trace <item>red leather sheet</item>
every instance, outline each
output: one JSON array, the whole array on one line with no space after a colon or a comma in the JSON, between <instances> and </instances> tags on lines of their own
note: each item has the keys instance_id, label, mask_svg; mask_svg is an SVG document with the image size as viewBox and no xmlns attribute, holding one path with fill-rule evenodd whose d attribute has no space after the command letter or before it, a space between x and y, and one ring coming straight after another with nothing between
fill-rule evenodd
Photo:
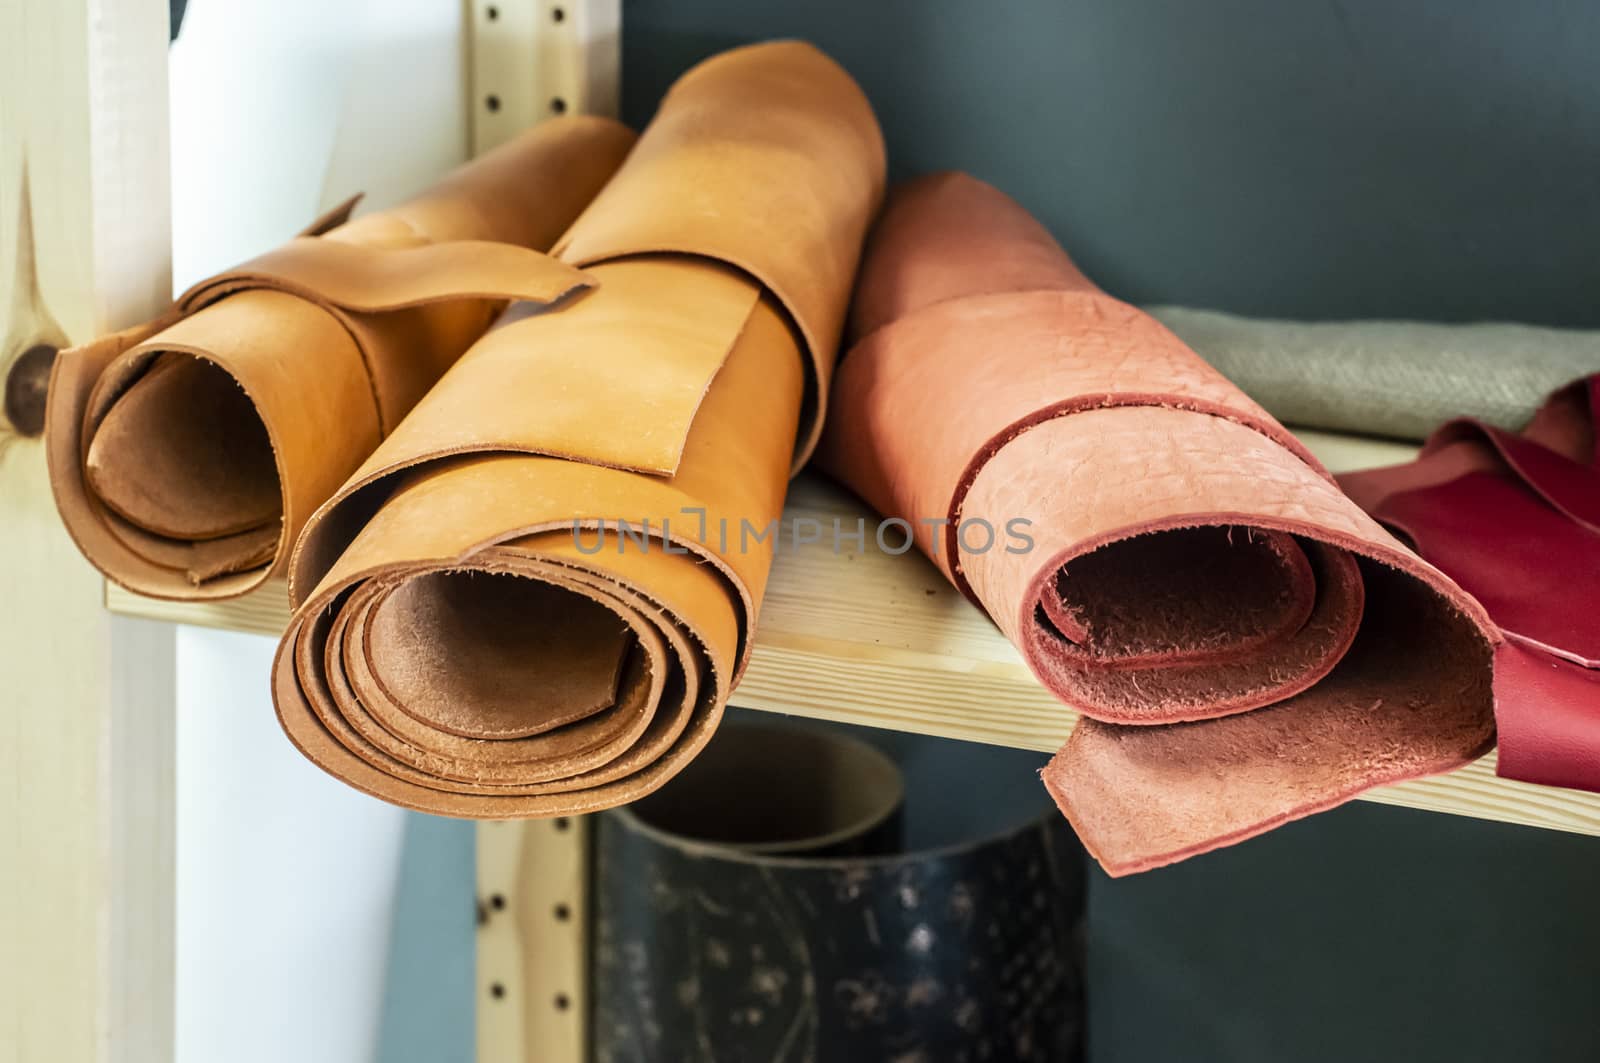
<instances>
[{"instance_id":1,"label":"red leather sheet","mask_svg":"<svg viewBox=\"0 0 1600 1063\"><path fill-rule=\"evenodd\" d=\"M1447 423L1432 435L1415 463L1346 475L1340 481L1355 500L1478 598L1508 638L1496 655L1494 684L1499 741L1498 774L1519 780L1600 791L1600 432L1600 374L1573 383L1553 394L1520 435L1470 418Z\"/></svg>"},{"instance_id":2,"label":"red leather sheet","mask_svg":"<svg viewBox=\"0 0 1600 1063\"><path fill-rule=\"evenodd\" d=\"M821 463L884 514L912 521L919 546L1015 643L1042 684L1085 717L1043 774L1046 785L1091 852L1114 875L1148 869L1251 836L1379 785L1462 765L1493 744L1491 660L1499 636L1480 605L1361 511L1287 431L1151 317L1097 289L1035 220L1002 193L968 176L946 173L914 181L894 194L865 256L852 326L856 342L837 370Z\"/></svg>"}]
</instances>

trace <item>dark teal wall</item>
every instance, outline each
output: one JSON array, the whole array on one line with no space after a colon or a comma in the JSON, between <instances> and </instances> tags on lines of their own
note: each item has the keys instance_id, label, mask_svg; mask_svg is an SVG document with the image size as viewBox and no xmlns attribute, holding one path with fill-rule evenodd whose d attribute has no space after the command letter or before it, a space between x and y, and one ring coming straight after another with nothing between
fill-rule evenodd
<instances>
[{"instance_id":1,"label":"dark teal wall","mask_svg":"<svg viewBox=\"0 0 1600 1063\"><path fill-rule=\"evenodd\" d=\"M474 1063L476 1056L476 1008L480 1005L476 971L476 847L474 823L409 812L406 821L380 1023L376 1063ZM483 1006L494 1006L495 1002L484 998Z\"/></svg>"},{"instance_id":2,"label":"dark teal wall","mask_svg":"<svg viewBox=\"0 0 1600 1063\"><path fill-rule=\"evenodd\" d=\"M1090 1063L1593 1063L1600 1058L1600 914L1600 840L1357 802L1170 869L1118 881L1090 872Z\"/></svg>"},{"instance_id":3,"label":"dark teal wall","mask_svg":"<svg viewBox=\"0 0 1600 1063\"><path fill-rule=\"evenodd\" d=\"M1398 316L1445 320L1495 318L1600 326L1600 5L1580 0L751 0L623 0L624 111L634 124L647 119L668 83L691 63L729 45L776 36L809 38L838 58L865 87L881 117L895 175L961 167L998 184L1045 220L1087 271L1116 294L1137 301L1180 302L1263 315L1319 317Z\"/></svg>"}]
</instances>

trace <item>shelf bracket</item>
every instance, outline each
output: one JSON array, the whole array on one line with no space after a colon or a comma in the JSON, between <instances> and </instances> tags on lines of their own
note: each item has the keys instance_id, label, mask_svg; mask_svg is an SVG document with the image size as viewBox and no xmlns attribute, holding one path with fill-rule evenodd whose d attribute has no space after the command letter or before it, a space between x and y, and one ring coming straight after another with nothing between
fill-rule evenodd
<instances>
[{"instance_id":1,"label":"shelf bracket","mask_svg":"<svg viewBox=\"0 0 1600 1063\"><path fill-rule=\"evenodd\" d=\"M478 958L477 1063L584 1063L588 1053L588 967L589 823L580 817L549 820L488 822L478 824ZM466 0L468 138L472 156L488 151L543 119L570 112L616 116L619 102L621 0Z\"/></svg>"},{"instance_id":2,"label":"shelf bracket","mask_svg":"<svg viewBox=\"0 0 1600 1063\"><path fill-rule=\"evenodd\" d=\"M478 1063L580 1063L587 1058L587 992L589 821L581 816L544 820L482 822L478 828Z\"/></svg>"},{"instance_id":3,"label":"shelf bracket","mask_svg":"<svg viewBox=\"0 0 1600 1063\"><path fill-rule=\"evenodd\" d=\"M566 113L584 113L616 116L619 100L620 0L467 0L469 90L467 96L471 154L476 155L491 149L544 118Z\"/></svg>"}]
</instances>

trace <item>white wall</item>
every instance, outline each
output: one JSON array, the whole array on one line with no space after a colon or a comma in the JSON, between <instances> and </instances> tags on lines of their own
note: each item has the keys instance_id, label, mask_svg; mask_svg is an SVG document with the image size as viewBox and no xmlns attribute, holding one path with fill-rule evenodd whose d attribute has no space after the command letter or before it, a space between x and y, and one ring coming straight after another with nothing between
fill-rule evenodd
<instances>
[{"instance_id":1,"label":"white wall","mask_svg":"<svg viewBox=\"0 0 1600 1063\"><path fill-rule=\"evenodd\" d=\"M467 148L460 4L453 0L192 0L171 56L175 284L180 288L285 240L325 208L360 190L369 193L365 206L390 204L464 159Z\"/></svg>"},{"instance_id":2,"label":"white wall","mask_svg":"<svg viewBox=\"0 0 1600 1063\"><path fill-rule=\"evenodd\" d=\"M339 784L302 759L280 732L267 693L272 639L184 628L178 642L177 1063L354 1063L375 1058L405 814ZM365 187L371 204L391 202L457 163L466 153L459 4L452 0L193 0L171 58L175 285L179 288L285 240L324 208Z\"/></svg>"},{"instance_id":3,"label":"white wall","mask_svg":"<svg viewBox=\"0 0 1600 1063\"><path fill-rule=\"evenodd\" d=\"M177 1063L353 1063L374 1058L405 814L345 787L310 764L283 737L273 713L266 682L275 641L257 636L184 628L178 638Z\"/></svg>"}]
</instances>

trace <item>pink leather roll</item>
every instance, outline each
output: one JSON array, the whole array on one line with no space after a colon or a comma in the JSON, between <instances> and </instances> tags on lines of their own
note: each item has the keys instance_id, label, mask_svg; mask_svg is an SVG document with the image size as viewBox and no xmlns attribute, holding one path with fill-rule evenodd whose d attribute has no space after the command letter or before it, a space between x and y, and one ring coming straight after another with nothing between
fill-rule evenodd
<instances>
[{"instance_id":1,"label":"pink leather roll","mask_svg":"<svg viewBox=\"0 0 1600 1063\"><path fill-rule=\"evenodd\" d=\"M1225 845L1342 802L1371 787L1457 767L1493 745L1491 663L1498 636L1481 605L1363 513L1287 431L1151 317L1095 288L1035 219L998 190L962 174L943 174L914 181L894 194L866 253L852 326L857 339L837 372L821 464L884 514L912 522L920 549L1009 636L1042 684L1085 717L1044 773L1044 782L1091 852L1112 875L1141 871Z\"/></svg>"},{"instance_id":2,"label":"pink leather roll","mask_svg":"<svg viewBox=\"0 0 1600 1063\"><path fill-rule=\"evenodd\" d=\"M1496 656L1494 683L1499 740L1498 773L1504 777L1600 792L1600 430L1600 377L1599 373L1555 391L1520 434L1473 419L1451 421L1432 434L1415 463L1345 475L1340 482L1355 500L1478 598L1508 638Z\"/></svg>"}]
</instances>

